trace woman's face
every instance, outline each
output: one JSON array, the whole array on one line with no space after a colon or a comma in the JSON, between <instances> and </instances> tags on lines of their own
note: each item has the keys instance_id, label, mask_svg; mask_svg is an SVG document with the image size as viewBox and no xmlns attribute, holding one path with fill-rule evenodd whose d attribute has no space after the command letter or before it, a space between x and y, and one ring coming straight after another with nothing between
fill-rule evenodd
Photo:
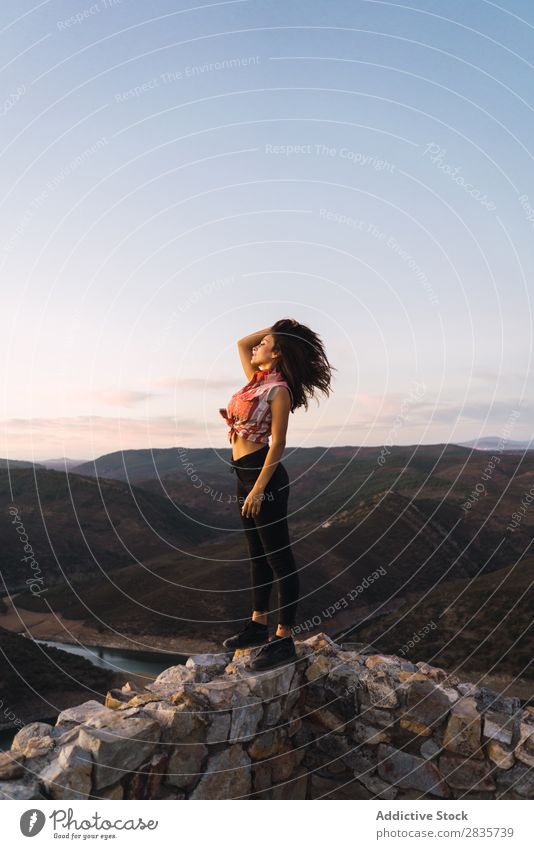
<instances>
[{"instance_id":1,"label":"woman's face","mask_svg":"<svg viewBox=\"0 0 534 849\"><path fill-rule=\"evenodd\" d=\"M271 334L266 334L258 345L252 348L251 364L263 369L272 367L279 355L273 350L274 340Z\"/></svg>"}]
</instances>

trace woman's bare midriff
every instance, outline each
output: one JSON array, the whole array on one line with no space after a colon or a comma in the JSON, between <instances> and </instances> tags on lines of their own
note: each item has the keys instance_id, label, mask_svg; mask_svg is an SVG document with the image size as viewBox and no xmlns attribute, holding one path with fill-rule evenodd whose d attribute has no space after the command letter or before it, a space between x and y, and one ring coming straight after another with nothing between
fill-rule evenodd
<instances>
[{"instance_id":1,"label":"woman's bare midriff","mask_svg":"<svg viewBox=\"0 0 534 849\"><path fill-rule=\"evenodd\" d=\"M248 440L236 433L233 434L232 449L232 459L237 460L246 455L259 450L264 447L265 443L256 443Z\"/></svg>"}]
</instances>

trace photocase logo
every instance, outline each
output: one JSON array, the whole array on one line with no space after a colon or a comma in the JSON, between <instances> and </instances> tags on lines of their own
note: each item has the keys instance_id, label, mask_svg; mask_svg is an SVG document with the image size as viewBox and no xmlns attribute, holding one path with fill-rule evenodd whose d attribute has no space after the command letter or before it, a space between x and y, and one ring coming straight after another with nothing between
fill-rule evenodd
<instances>
[{"instance_id":1,"label":"photocase logo","mask_svg":"<svg viewBox=\"0 0 534 849\"><path fill-rule=\"evenodd\" d=\"M45 823L46 819L44 813L37 809L30 809L23 813L20 819L20 828L23 835L32 837L41 831Z\"/></svg>"}]
</instances>

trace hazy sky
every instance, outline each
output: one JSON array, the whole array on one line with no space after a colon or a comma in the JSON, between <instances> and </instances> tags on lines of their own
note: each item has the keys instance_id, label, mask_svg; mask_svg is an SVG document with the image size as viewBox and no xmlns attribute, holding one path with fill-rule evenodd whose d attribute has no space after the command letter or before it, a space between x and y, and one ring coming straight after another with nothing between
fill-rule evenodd
<instances>
[{"instance_id":1,"label":"hazy sky","mask_svg":"<svg viewBox=\"0 0 534 849\"><path fill-rule=\"evenodd\" d=\"M534 5L530 0L392 3L380 0L273 2L234 0L220 3L47 0L3 0L1 29L2 59L0 245L4 309L2 396L4 425L0 456L13 459L90 458L123 448L229 446L225 423L217 411L246 380L235 349L237 338L291 316L319 331L335 371L332 396L290 416L288 446L436 443L504 433L515 410L511 439L530 439L534 417L532 363L532 287L534 259L533 79Z\"/></svg>"}]
</instances>

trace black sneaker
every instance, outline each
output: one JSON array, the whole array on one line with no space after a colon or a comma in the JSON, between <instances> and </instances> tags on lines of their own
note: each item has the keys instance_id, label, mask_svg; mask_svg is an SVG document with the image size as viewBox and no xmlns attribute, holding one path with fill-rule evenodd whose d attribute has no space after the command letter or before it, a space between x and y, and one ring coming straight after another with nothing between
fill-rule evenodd
<instances>
[{"instance_id":1,"label":"black sneaker","mask_svg":"<svg viewBox=\"0 0 534 849\"><path fill-rule=\"evenodd\" d=\"M257 622L250 618L241 631L229 637L223 643L223 647L231 649L246 648L263 644L267 642L268 638L268 626Z\"/></svg>"},{"instance_id":2,"label":"black sneaker","mask_svg":"<svg viewBox=\"0 0 534 849\"><path fill-rule=\"evenodd\" d=\"M294 642L292 637L282 637L275 634L264 647L263 645L250 663L250 669L257 671L268 669L294 662L297 658Z\"/></svg>"}]
</instances>

